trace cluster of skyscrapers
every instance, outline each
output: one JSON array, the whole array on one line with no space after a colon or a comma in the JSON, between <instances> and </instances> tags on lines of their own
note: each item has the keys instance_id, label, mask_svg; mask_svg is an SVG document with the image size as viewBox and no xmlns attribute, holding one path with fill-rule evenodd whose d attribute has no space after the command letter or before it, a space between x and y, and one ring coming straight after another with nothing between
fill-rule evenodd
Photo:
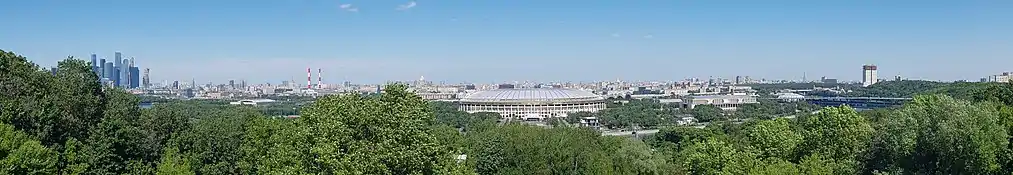
<instances>
[{"instance_id":1,"label":"cluster of skyscrapers","mask_svg":"<svg viewBox=\"0 0 1013 175\"><path fill-rule=\"evenodd\" d=\"M133 58L127 59L122 58L122 54L119 52L115 52L112 60L108 62L105 58L100 58L95 54L91 54L92 69L98 76L103 83L112 87L131 88L139 88L142 84L146 86L148 85L148 70L145 69L144 82L141 81L139 68L135 66Z\"/></svg>"}]
</instances>

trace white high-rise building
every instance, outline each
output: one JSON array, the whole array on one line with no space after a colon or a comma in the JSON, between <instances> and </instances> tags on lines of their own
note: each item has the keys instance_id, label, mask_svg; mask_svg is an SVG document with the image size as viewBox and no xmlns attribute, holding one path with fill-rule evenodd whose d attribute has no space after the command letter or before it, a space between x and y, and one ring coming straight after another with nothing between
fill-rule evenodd
<instances>
[{"instance_id":1,"label":"white high-rise building","mask_svg":"<svg viewBox=\"0 0 1013 175\"><path fill-rule=\"evenodd\" d=\"M877 66L873 65L863 65L863 79L862 83L863 87L867 87L877 83L878 82L877 71Z\"/></svg>"}]
</instances>

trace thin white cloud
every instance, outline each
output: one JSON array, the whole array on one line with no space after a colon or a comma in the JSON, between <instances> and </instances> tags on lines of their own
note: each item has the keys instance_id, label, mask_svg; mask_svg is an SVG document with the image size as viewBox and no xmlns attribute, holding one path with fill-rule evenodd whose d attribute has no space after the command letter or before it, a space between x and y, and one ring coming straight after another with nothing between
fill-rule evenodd
<instances>
[{"instance_id":1,"label":"thin white cloud","mask_svg":"<svg viewBox=\"0 0 1013 175\"><path fill-rule=\"evenodd\" d=\"M647 34L649 35L645 35L644 38L649 39L651 39L655 37L651 34Z\"/></svg>"},{"instance_id":2,"label":"thin white cloud","mask_svg":"<svg viewBox=\"0 0 1013 175\"><path fill-rule=\"evenodd\" d=\"M611 36L614 37L620 37L622 36L618 33L612 33Z\"/></svg>"},{"instance_id":3,"label":"thin white cloud","mask_svg":"<svg viewBox=\"0 0 1013 175\"><path fill-rule=\"evenodd\" d=\"M414 1L411 1L406 4L400 5L398 6L397 10L407 10L412 8L416 6L418 4Z\"/></svg>"},{"instance_id":4,"label":"thin white cloud","mask_svg":"<svg viewBox=\"0 0 1013 175\"><path fill-rule=\"evenodd\" d=\"M350 12L358 12L358 8L353 6L352 4L341 4L339 7L344 10Z\"/></svg>"}]
</instances>

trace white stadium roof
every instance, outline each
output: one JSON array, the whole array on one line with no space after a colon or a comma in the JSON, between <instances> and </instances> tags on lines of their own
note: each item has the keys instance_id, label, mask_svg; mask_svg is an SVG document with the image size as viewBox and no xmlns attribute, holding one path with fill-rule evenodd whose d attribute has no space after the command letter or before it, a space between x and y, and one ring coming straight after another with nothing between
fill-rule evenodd
<instances>
[{"instance_id":1,"label":"white stadium roof","mask_svg":"<svg viewBox=\"0 0 1013 175\"><path fill-rule=\"evenodd\" d=\"M585 91L573 89L499 89L495 90L480 91L470 94L461 99L464 101L543 101L566 100L588 100L605 99L598 95Z\"/></svg>"}]
</instances>

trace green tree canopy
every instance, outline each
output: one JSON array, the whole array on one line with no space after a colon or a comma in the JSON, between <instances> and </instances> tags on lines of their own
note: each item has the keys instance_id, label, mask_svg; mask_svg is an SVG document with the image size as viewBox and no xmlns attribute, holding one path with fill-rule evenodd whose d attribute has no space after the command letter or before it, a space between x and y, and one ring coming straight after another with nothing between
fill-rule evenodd
<instances>
[{"instance_id":1,"label":"green tree canopy","mask_svg":"<svg viewBox=\"0 0 1013 175\"><path fill-rule=\"evenodd\" d=\"M857 166L846 168L854 172L858 170L857 162L864 157L869 149L869 145L874 131L868 123L866 119L858 114L854 109L846 106L840 107L828 107L823 109L815 115L804 116L799 119L800 134L804 140L798 148L803 155L820 155L831 161Z\"/></svg>"},{"instance_id":2,"label":"green tree canopy","mask_svg":"<svg viewBox=\"0 0 1013 175\"><path fill-rule=\"evenodd\" d=\"M722 109L712 105L698 105L693 108L692 111L693 116L696 117L697 120L701 122L708 122L720 120L724 120L723 111Z\"/></svg>"},{"instance_id":3,"label":"green tree canopy","mask_svg":"<svg viewBox=\"0 0 1013 175\"><path fill-rule=\"evenodd\" d=\"M1009 135L1001 122L997 109L989 104L976 104L940 95L918 96L885 121L881 132L877 135L876 144L884 148L882 155L894 162L892 166L927 174L990 174L999 171L1001 154L1006 153Z\"/></svg>"},{"instance_id":4,"label":"green tree canopy","mask_svg":"<svg viewBox=\"0 0 1013 175\"><path fill-rule=\"evenodd\" d=\"M386 86L381 96L367 97L356 95L327 96L319 99L309 107L304 108L298 125L306 131L298 131L309 135L307 144L311 146L310 150L322 172L361 174L435 174L441 161L451 161L451 153L443 152L434 137L428 133L426 125L433 121L433 116L426 102L407 90L406 86L398 84Z\"/></svg>"}]
</instances>

